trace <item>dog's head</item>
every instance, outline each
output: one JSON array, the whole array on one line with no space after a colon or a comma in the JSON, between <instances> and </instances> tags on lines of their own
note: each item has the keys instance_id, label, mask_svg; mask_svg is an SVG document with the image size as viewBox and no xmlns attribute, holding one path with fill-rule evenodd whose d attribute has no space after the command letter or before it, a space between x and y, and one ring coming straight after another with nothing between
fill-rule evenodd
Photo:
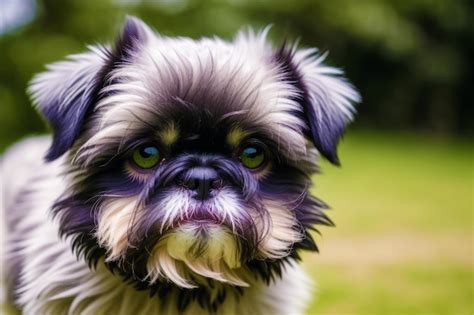
<instances>
[{"instance_id":1,"label":"dog's head","mask_svg":"<svg viewBox=\"0 0 474 315\"><path fill-rule=\"evenodd\" d=\"M352 103L359 101L359 95L341 76L341 71L323 64L324 55L317 55L315 49L300 49L286 44L276 50L266 41L266 33L241 32L232 42L206 38L197 41L185 38L170 38L157 35L139 20L130 17L114 47L91 47L88 52L73 56L67 61L51 65L46 72L35 77L30 88L35 104L52 126L54 133L53 142L46 159L53 160L68 152L66 162L71 180L70 186L53 209L61 224L61 234L71 236L75 249L93 264L103 257L107 265L144 287L170 282L181 287L204 286L213 280L236 286L245 286L256 275L267 280L279 273L283 261L297 257L297 249L317 249L308 231L316 224L332 224L322 211L324 204L309 194L310 177L316 170L318 152L333 163L338 163L336 147L345 126L353 117Z\"/></svg>"}]
</instances>

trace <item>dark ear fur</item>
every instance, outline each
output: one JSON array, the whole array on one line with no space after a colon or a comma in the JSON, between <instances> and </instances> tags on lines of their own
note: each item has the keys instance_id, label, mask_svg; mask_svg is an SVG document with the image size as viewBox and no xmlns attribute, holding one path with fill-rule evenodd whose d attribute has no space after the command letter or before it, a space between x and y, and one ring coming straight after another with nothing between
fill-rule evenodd
<instances>
[{"instance_id":1,"label":"dark ear fur","mask_svg":"<svg viewBox=\"0 0 474 315\"><path fill-rule=\"evenodd\" d=\"M46 156L46 160L51 161L59 157L69 150L79 135L82 127L87 116L92 110L99 97L100 92L107 83L107 76L115 67L128 60L134 52L152 33L144 23L134 17L127 17L125 24L113 50L103 46L90 47L86 53L69 56L68 60L52 64L47 66L47 71L36 75L30 83L29 92L36 107L49 123L53 130L53 141Z\"/></svg>"},{"instance_id":2,"label":"dark ear fur","mask_svg":"<svg viewBox=\"0 0 474 315\"><path fill-rule=\"evenodd\" d=\"M352 104L360 101L360 96L353 86L342 77L342 70L326 66L322 63L326 55L316 55L317 49L307 49L297 50L295 46L291 47L284 44L276 53L276 59L287 78L300 92L299 100L303 108L304 116L309 128L308 136L312 139L315 146L321 154L334 164L339 165L339 160L337 154L337 146L346 126L352 119L355 111Z\"/></svg>"}]
</instances>

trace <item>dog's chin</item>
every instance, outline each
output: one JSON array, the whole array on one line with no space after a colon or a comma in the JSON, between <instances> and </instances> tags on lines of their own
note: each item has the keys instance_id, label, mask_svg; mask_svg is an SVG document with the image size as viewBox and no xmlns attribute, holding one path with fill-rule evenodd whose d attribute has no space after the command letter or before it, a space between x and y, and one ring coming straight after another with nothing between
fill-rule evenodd
<instances>
[{"instance_id":1,"label":"dog's chin","mask_svg":"<svg viewBox=\"0 0 474 315\"><path fill-rule=\"evenodd\" d=\"M193 220L182 220L177 227L167 231L158 241L151 253L147 265L149 280L152 284L162 278L173 282L179 286L189 288L208 284L210 279L239 286L248 286L241 267L241 247L238 239L229 228L214 220L202 218Z\"/></svg>"},{"instance_id":2,"label":"dog's chin","mask_svg":"<svg viewBox=\"0 0 474 315\"><path fill-rule=\"evenodd\" d=\"M187 262L188 261L192 262L198 260L207 261L210 263L218 263L223 262L229 267L233 269L240 267L240 262L239 247L236 239L230 230L226 227L212 220L199 220L192 222L185 222L165 236L165 240L167 244L168 251L171 257L179 261Z\"/></svg>"}]
</instances>

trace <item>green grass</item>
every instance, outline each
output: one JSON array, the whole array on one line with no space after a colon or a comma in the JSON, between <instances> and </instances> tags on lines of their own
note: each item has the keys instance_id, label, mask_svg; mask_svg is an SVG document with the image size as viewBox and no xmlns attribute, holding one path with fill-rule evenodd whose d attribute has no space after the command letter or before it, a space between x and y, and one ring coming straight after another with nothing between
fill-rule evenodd
<instances>
[{"instance_id":1,"label":"green grass","mask_svg":"<svg viewBox=\"0 0 474 315\"><path fill-rule=\"evenodd\" d=\"M343 164L343 168L335 168L323 162L323 174L315 177L314 193L332 206L330 215L338 227L322 229L322 237L318 237L321 251L320 255L306 254L304 265L319 287L306 314L470 314L474 313L473 300L473 185L472 146L467 141L455 142L423 136L391 135L356 132L350 134L341 144L340 154Z\"/></svg>"},{"instance_id":2,"label":"green grass","mask_svg":"<svg viewBox=\"0 0 474 315\"><path fill-rule=\"evenodd\" d=\"M356 272L343 265L324 266L314 275L319 281L319 297L311 306L310 314L447 314L471 314L472 273L469 267L462 268L456 264L434 265L403 264L399 265L379 266L363 272Z\"/></svg>"}]
</instances>

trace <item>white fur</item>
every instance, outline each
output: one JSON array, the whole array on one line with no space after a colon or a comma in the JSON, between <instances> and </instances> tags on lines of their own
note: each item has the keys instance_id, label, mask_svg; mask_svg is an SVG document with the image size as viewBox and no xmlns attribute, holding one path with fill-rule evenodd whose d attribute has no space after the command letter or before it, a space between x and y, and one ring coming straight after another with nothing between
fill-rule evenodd
<instances>
[{"instance_id":1,"label":"white fur","mask_svg":"<svg viewBox=\"0 0 474 315\"><path fill-rule=\"evenodd\" d=\"M294 46L294 63L301 74L302 80L310 92L309 98L313 104L318 104L315 107L316 110L323 109L328 111L341 113L347 121L351 121L353 118L354 109L352 104L360 102L361 100L360 94L345 80L340 76L344 74L342 70L322 64L328 54L316 55L317 49L311 48L298 50Z\"/></svg>"},{"instance_id":2,"label":"white fur","mask_svg":"<svg viewBox=\"0 0 474 315\"><path fill-rule=\"evenodd\" d=\"M266 208L269 213L269 217L271 221L269 231L265 231L265 236L259 246L259 250L261 257L273 259L280 259L287 256L292 248L292 245L302 240L303 236L300 231L298 231L297 221L292 212L286 207L273 202L267 202ZM257 229L262 230L263 224L255 217Z\"/></svg>"},{"instance_id":3,"label":"white fur","mask_svg":"<svg viewBox=\"0 0 474 315\"><path fill-rule=\"evenodd\" d=\"M137 205L136 198L129 197L127 198L112 198L108 200L102 208L101 216L98 221L98 227L96 233L99 244L108 249L106 259L111 261L121 259L128 246L128 230L130 226L135 220L139 220L140 211L136 211Z\"/></svg>"},{"instance_id":4,"label":"white fur","mask_svg":"<svg viewBox=\"0 0 474 315\"><path fill-rule=\"evenodd\" d=\"M176 314L175 296L171 295L165 307L157 297L150 298L148 292L135 290L132 286L125 284L119 276L111 274L100 260L97 270L91 270L83 259L78 260L71 250L70 240L58 238L58 223L50 217L49 210L55 199L62 194L67 184L63 176L64 168L62 159L46 165L40 158L49 144L49 138L33 138L25 141L10 150L2 159L2 177L5 212L19 211L22 213L21 222L14 231L9 231L9 240L17 240L8 243L6 261L15 256L25 257L24 262L14 288L9 284L8 291L15 289L15 299L10 301L20 307L25 314ZM240 298L229 293L218 314L232 315L249 314L301 314L310 295L307 278L294 262L285 266L283 276L268 286L261 282L251 282ZM35 191L21 204L15 204L15 200L25 187ZM208 313L193 302L186 310L186 314L199 315ZM7 266L6 274L10 274L14 266Z\"/></svg>"},{"instance_id":5,"label":"white fur","mask_svg":"<svg viewBox=\"0 0 474 315\"><path fill-rule=\"evenodd\" d=\"M37 106L55 106L64 107L68 105L70 101L79 95L80 90L75 88L70 88L71 86L84 87L90 87L93 82L96 73L106 62L107 58L105 48L98 46L89 46L89 51L84 53L71 55L68 60L55 63L47 66L47 71L35 76L30 85L28 90ZM48 110L45 108L40 108L41 111ZM54 101L59 100L61 101L58 103ZM52 91L50 87L53 87Z\"/></svg>"}]
</instances>

